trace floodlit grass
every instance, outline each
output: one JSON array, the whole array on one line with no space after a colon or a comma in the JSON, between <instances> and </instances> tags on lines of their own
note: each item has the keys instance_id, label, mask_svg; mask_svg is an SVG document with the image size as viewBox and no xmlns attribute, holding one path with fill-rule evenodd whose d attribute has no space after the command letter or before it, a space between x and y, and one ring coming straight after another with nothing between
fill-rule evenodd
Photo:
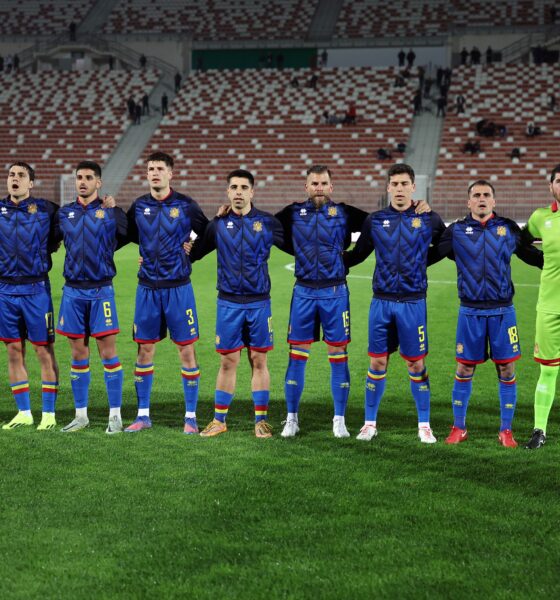
<instances>
[{"instance_id":1,"label":"floodlit grass","mask_svg":"<svg viewBox=\"0 0 560 600\"><path fill-rule=\"evenodd\" d=\"M379 437L369 444L353 439L363 421L363 388L367 366L367 316L371 293L372 259L351 271L352 339L350 350L352 385L347 420L353 438L338 441L332 437L329 368L323 344L313 347L301 412L301 437L284 441L279 434L284 416L283 377L287 362L286 327L294 273L285 268L291 258L276 251L271 261L276 350L270 354L272 385L270 419L276 434L271 440L254 439L248 363L243 361L225 435L211 440L182 434L182 389L177 351L168 340L158 344L152 408L153 430L136 435L105 436L107 411L101 364L92 347L90 405L91 429L72 435L50 432L0 430L2 521L0 573L4 597L151 597L238 598L471 597L522 598L560 593L558 523L560 519L558 465L560 460L557 407L553 408L547 445L539 452L503 449L498 445L499 409L495 369L489 364L478 367L468 417L470 440L456 448L441 444L450 426L457 306L454 263L447 261L430 268L428 365L432 389L432 425L441 443L428 447L417 442L415 412L404 364L397 355L391 360L386 393L379 412ZM531 359L539 272L514 260L518 321L524 357L518 364L519 400L514 427L519 442L525 442L532 429L533 392L539 370ZM215 309L215 259L211 255L195 266L194 279L202 340L197 347L202 372L199 425L210 421L218 359L213 349ZM126 370L123 416L128 424L136 415L132 372L136 349L130 338L136 281L137 248L131 245L117 253L119 273L115 283L121 328L119 354ZM56 344L62 379L57 415L60 426L73 418L68 343L60 337ZM40 414L40 379L34 355L28 358L35 418ZM5 374L0 418L6 422L15 412ZM56 309L60 300L62 254L56 256L52 279ZM6 354L1 352L0 372L6 374Z\"/></svg>"}]
</instances>

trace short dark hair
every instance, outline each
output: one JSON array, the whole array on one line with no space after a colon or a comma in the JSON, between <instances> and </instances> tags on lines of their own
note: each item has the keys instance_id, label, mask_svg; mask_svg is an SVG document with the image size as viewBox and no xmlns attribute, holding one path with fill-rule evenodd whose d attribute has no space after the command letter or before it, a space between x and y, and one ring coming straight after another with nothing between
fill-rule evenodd
<instances>
[{"instance_id":1,"label":"short dark hair","mask_svg":"<svg viewBox=\"0 0 560 600\"><path fill-rule=\"evenodd\" d=\"M85 169L92 170L98 178L101 178L102 174L101 168L99 164L93 161L84 160L77 164L75 171L76 175L79 170Z\"/></svg>"},{"instance_id":2,"label":"short dark hair","mask_svg":"<svg viewBox=\"0 0 560 600\"><path fill-rule=\"evenodd\" d=\"M390 167L387 174L387 181L389 181L392 176L404 174L408 174L413 184L415 180L415 175L414 171L412 167L406 164L402 163L398 163Z\"/></svg>"},{"instance_id":3,"label":"short dark hair","mask_svg":"<svg viewBox=\"0 0 560 600\"><path fill-rule=\"evenodd\" d=\"M22 161L19 161L12 163L9 168L10 171L14 166L16 166L21 167L26 169L28 173L30 181L34 181L35 179L35 172L33 168L27 163Z\"/></svg>"},{"instance_id":4,"label":"short dark hair","mask_svg":"<svg viewBox=\"0 0 560 600\"><path fill-rule=\"evenodd\" d=\"M480 179L469 185L467 192L467 194L470 198L470 195L471 191L474 186L487 186L491 188L492 192L492 193L495 197L495 191L494 187L491 183L486 180L482 179Z\"/></svg>"},{"instance_id":5,"label":"short dark hair","mask_svg":"<svg viewBox=\"0 0 560 600\"><path fill-rule=\"evenodd\" d=\"M550 176L550 183L552 183L554 181L556 174L560 173L560 164L557 164L553 169Z\"/></svg>"},{"instance_id":6,"label":"short dark hair","mask_svg":"<svg viewBox=\"0 0 560 600\"><path fill-rule=\"evenodd\" d=\"M150 154L146 160L146 164L150 162L164 162L171 170L174 165L174 161L172 157L168 154L163 152L158 151Z\"/></svg>"},{"instance_id":7,"label":"short dark hair","mask_svg":"<svg viewBox=\"0 0 560 600\"><path fill-rule=\"evenodd\" d=\"M332 174L330 170L327 166L321 165L312 165L307 171L307 176L311 175L312 174L321 174L326 172L329 176L329 178L332 178Z\"/></svg>"},{"instance_id":8,"label":"short dark hair","mask_svg":"<svg viewBox=\"0 0 560 600\"><path fill-rule=\"evenodd\" d=\"M235 177L247 179L250 183L252 188L254 185L254 177L250 171L243 169L236 169L228 174L227 179L228 184L230 183L231 179Z\"/></svg>"}]
</instances>

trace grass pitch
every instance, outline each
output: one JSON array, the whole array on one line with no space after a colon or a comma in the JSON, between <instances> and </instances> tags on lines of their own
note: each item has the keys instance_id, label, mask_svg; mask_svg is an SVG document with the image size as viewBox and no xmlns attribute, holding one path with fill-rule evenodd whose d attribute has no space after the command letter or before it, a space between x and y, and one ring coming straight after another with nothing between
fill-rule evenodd
<instances>
[{"instance_id":1,"label":"grass pitch","mask_svg":"<svg viewBox=\"0 0 560 600\"><path fill-rule=\"evenodd\" d=\"M349 348L352 383L347 419L352 438L338 441L332 437L329 368L323 343L313 347L301 409L301 435L290 441L279 436L284 415L283 378L287 360L285 337L293 274L286 266L291 258L275 250L271 262L276 349L269 356L272 381L270 419L276 434L271 440L255 440L248 363L243 359L226 434L212 440L182 434L183 401L178 354L169 340L158 344L152 403L153 430L135 435L106 436L107 405L100 360L92 347L89 431L66 435L59 432L0 431L2 518L0 577L4 597L145 597L244 598L465 597L519 598L560 594L558 523L560 519L558 466L560 457L557 405L553 407L545 449L535 452L502 449L498 444L499 412L496 373L489 363L478 368L468 415L469 440L456 448L442 444L452 421L450 398L453 381L457 298L454 263L446 261L429 269L429 369L432 392L432 425L439 442L433 446L420 445L416 437L416 416L404 363L397 355L391 359L386 393L379 412L379 437L368 444L354 439L363 421L363 390L367 366L367 318L371 292L372 259L354 269L350 278L353 340ZM514 428L519 443L526 441L532 429L533 391L539 372L531 357L539 273L514 259L518 321L524 357L518 364L519 398ZM215 310L215 259L211 255L193 268L201 334L197 349L202 374L198 424L205 425L213 416L213 389L219 361L213 349ZM117 253L119 274L115 282L120 322L119 355L125 368L124 419L128 425L136 413L132 371L137 350L130 339L136 282L137 248L131 245ZM74 416L69 379L69 347L61 337L56 343L62 381L56 417L61 427ZM15 412L6 376L6 351L0 353L0 372L4 374L0 419L7 422ZM28 359L35 419L40 415L40 376L31 350ZM56 256L52 276L55 310L60 300L62 253Z\"/></svg>"}]
</instances>

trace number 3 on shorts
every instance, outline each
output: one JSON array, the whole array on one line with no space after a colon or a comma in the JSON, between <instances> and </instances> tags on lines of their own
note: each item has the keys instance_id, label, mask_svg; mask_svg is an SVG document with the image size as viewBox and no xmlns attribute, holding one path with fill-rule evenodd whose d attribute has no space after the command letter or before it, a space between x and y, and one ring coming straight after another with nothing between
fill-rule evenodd
<instances>
[{"instance_id":1,"label":"number 3 on shorts","mask_svg":"<svg viewBox=\"0 0 560 600\"><path fill-rule=\"evenodd\" d=\"M193 325L194 323L193 309L187 309L186 311L187 319L187 324L189 325Z\"/></svg>"}]
</instances>

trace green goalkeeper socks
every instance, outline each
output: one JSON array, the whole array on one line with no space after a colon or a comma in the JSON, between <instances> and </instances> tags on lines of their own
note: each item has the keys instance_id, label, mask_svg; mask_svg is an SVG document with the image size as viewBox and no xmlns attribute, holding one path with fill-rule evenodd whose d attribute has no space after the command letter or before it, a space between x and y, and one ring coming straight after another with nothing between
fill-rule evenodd
<instances>
[{"instance_id":1,"label":"green goalkeeper socks","mask_svg":"<svg viewBox=\"0 0 560 600\"><path fill-rule=\"evenodd\" d=\"M540 370L540 376L536 386L534 407L535 413L535 429L540 429L546 433L547 421L555 395L556 381L558 373L559 367L546 366L541 363Z\"/></svg>"}]
</instances>

